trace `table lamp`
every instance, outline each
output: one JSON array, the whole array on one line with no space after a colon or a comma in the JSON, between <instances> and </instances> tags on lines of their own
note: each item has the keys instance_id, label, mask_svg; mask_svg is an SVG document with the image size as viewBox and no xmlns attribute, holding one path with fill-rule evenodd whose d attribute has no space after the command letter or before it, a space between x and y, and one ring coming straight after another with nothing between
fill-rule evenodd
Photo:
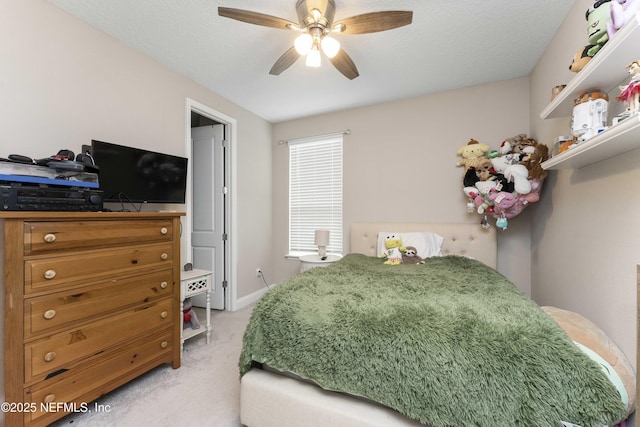
<instances>
[{"instance_id":1,"label":"table lamp","mask_svg":"<svg viewBox=\"0 0 640 427\"><path fill-rule=\"evenodd\" d=\"M321 260L327 260L326 248L329 243L329 230L324 229L315 230L315 243L318 247L318 254Z\"/></svg>"}]
</instances>

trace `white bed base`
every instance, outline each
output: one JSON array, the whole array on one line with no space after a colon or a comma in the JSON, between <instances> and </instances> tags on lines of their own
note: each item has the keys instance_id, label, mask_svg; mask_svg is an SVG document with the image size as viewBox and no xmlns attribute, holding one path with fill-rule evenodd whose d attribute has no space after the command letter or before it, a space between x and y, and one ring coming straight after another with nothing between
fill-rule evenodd
<instances>
[{"instance_id":1,"label":"white bed base","mask_svg":"<svg viewBox=\"0 0 640 427\"><path fill-rule=\"evenodd\" d=\"M392 410L375 403L345 394L326 391L317 386L275 373L257 369L253 369L244 375L241 381L240 419L242 424L249 427L413 427L422 425L407 418ZM444 255L453 254L474 258L494 268L497 263L497 247L496 234L493 228L486 230L476 224L385 223L356 223L351 226L350 243L351 252L375 256L378 232L401 232L432 231L444 237L442 251Z\"/></svg>"}]
</instances>

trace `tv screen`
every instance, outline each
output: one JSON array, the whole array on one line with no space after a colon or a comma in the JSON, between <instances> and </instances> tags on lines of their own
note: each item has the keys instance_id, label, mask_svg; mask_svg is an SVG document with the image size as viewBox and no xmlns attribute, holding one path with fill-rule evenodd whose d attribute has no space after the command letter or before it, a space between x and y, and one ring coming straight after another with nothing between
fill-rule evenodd
<instances>
[{"instance_id":1,"label":"tv screen","mask_svg":"<svg viewBox=\"0 0 640 427\"><path fill-rule=\"evenodd\" d=\"M104 202L166 203L174 203L181 204L185 203L185 199L187 176L187 162L186 158L105 142L92 140L91 153L95 163L99 168L98 180L100 189L104 192Z\"/></svg>"}]
</instances>

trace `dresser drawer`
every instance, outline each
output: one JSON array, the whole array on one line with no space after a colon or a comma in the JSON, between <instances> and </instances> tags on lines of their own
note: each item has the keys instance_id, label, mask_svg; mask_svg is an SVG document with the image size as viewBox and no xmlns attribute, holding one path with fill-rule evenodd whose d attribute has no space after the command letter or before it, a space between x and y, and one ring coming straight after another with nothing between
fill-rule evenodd
<instances>
[{"instance_id":1,"label":"dresser drawer","mask_svg":"<svg viewBox=\"0 0 640 427\"><path fill-rule=\"evenodd\" d=\"M158 333L136 341L126 348L111 354L105 354L103 358L88 369L81 369L69 371L25 389L24 402L35 404L37 409L41 409L41 404L66 403L73 409L73 403L80 412L85 404L88 410L94 410L93 404L89 403L103 394L101 386L116 382L124 383L142 369L146 370L155 365L167 362L173 348L171 330L165 330ZM53 419L58 418L60 414L54 414L38 411L38 412L26 414L29 421L36 421L38 425L46 425Z\"/></svg>"},{"instance_id":2,"label":"dresser drawer","mask_svg":"<svg viewBox=\"0 0 640 427\"><path fill-rule=\"evenodd\" d=\"M170 266L174 259L174 247L171 243L150 245L132 246L121 249L91 251L87 253L67 256L25 260L24 278L25 282L25 294L47 291L52 291L75 284L85 284L112 277L113 275L125 273L134 273L138 270L155 266L162 268Z\"/></svg>"},{"instance_id":3,"label":"dresser drawer","mask_svg":"<svg viewBox=\"0 0 640 427\"><path fill-rule=\"evenodd\" d=\"M168 327L172 324L174 317L173 300L168 298L157 302L134 308L115 314L110 317L63 332L29 343L25 344L25 382L29 382L35 379L42 379L46 375L62 369L69 369L73 363L82 359L99 353L112 346L157 328Z\"/></svg>"},{"instance_id":4,"label":"dresser drawer","mask_svg":"<svg viewBox=\"0 0 640 427\"><path fill-rule=\"evenodd\" d=\"M172 221L164 219L134 220L110 221L103 220L89 221L24 222L24 255L32 255L46 253L56 253L69 250L81 250L133 243L169 242L172 238L173 232Z\"/></svg>"},{"instance_id":5,"label":"dresser drawer","mask_svg":"<svg viewBox=\"0 0 640 427\"><path fill-rule=\"evenodd\" d=\"M173 291L172 269L164 269L150 274L137 275L119 279L109 279L94 286L61 292L46 296L27 299L25 303L25 339L29 339L32 335L46 332L51 332L72 324L84 323L93 319L124 307L143 304L171 295Z\"/></svg>"}]
</instances>

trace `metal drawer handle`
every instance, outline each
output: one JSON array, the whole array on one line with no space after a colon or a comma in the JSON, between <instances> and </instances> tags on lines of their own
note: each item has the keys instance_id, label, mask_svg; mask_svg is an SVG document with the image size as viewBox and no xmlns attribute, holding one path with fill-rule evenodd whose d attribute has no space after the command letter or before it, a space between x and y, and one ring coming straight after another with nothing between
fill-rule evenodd
<instances>
[{"instance_id":1,"label":"metal drawer handle","mask_svg":"<svg viewBox=\"0 0 640 427\"><path fill-rule=\"evenodd\" d=\"M160 345L162 349L164 349L168 347L168 342L166 341L162 341Z\"/></svg>"},{"instance_id":2,"label":"metal drawer handle","mask_svg":"<svg viewBox=\"0 0 640 427\"><path fill-rule=\"evenodd\" d=\"M168 313L167 311L163 311L160 316L162 319L166 319L168 317Z\"/></svg>"},{"instance_id":3,"label":"metal drawer handle","mask_svg":"<svg viewBox=\"0 0 640 427\"><path fill-rule=\"evenodd\" d=\"M50 280L56 277L56 271L54 270L47 270L44 274L44 278L48 280Z\"/></svg>"},{"instance_id":4,"label":"metal drawer handle","mask_svg":"<svg viewBox=\"0 0 640 427\"><path fill-rule=\"evenodd\" d=\"M49 362L53 361L56 357L57 356L55 352L49 352L44 356L44 360L47 362Z\"/></svg>"},{"instance_id":5,"label":"metal drawer handle","mask_svg":"<svg viewBox=\"0 0 640 427\"><path fill-rule=\"evenodd\" d=\"M168 254L166 253L162 253L161 255L161 259L163 260L167 260L168 258Z\"/></svg>"},{"instance_id":6,"label":"metal drawer handle","mask_svg":"<svg viewBox=\"0 0 640 427\"><path fill-rule=\"evenodd\" d=\"M165 281L163 281L160 286L162 289L166 289L168 285L169 284Z\"/></svg>"},{"instance_id":7,"label":"metal drawer handle","mask_svg":"<svg viewBox=\"0 0 640 427\"><path fill-rule=\"evenodd\" d=\"M162 233L160 234L166 235L168 233L168 229L166 227L162 227L160 231Z\"/></svg>"},{"instance_id":8,"label":"metal drawer handle","mask_svg":"<svg viewBox=\"0 0 640 427\"><path fill-rule=\"evenodd\" d=\"M43 403L47 403L54 402L56 397L55 394L49 394L45 396L43 400Z\"/></svg>"},{"instance_id":9,"label":"metal drawer handle","mask_svg":"<svg viewBox=\"0 0 640 427\"><path fill-rule=\"evenodd\" d=\"M46 233L48 234L44 235L43 240L47 243L51 243L55 242L56 238L56 235L52 233Z\"/></svg>"},{"instance_id":10,"label":"metal drawer handle","mask_svg":"<svg viewBox=\"0 0 640 427\"><path fill-rule=\"evenodd\" d=\"M56 311L52 309L45 311L44 316L45 319L49 320L53 319L56 315Z\"/></svg>"}]
</instances>

